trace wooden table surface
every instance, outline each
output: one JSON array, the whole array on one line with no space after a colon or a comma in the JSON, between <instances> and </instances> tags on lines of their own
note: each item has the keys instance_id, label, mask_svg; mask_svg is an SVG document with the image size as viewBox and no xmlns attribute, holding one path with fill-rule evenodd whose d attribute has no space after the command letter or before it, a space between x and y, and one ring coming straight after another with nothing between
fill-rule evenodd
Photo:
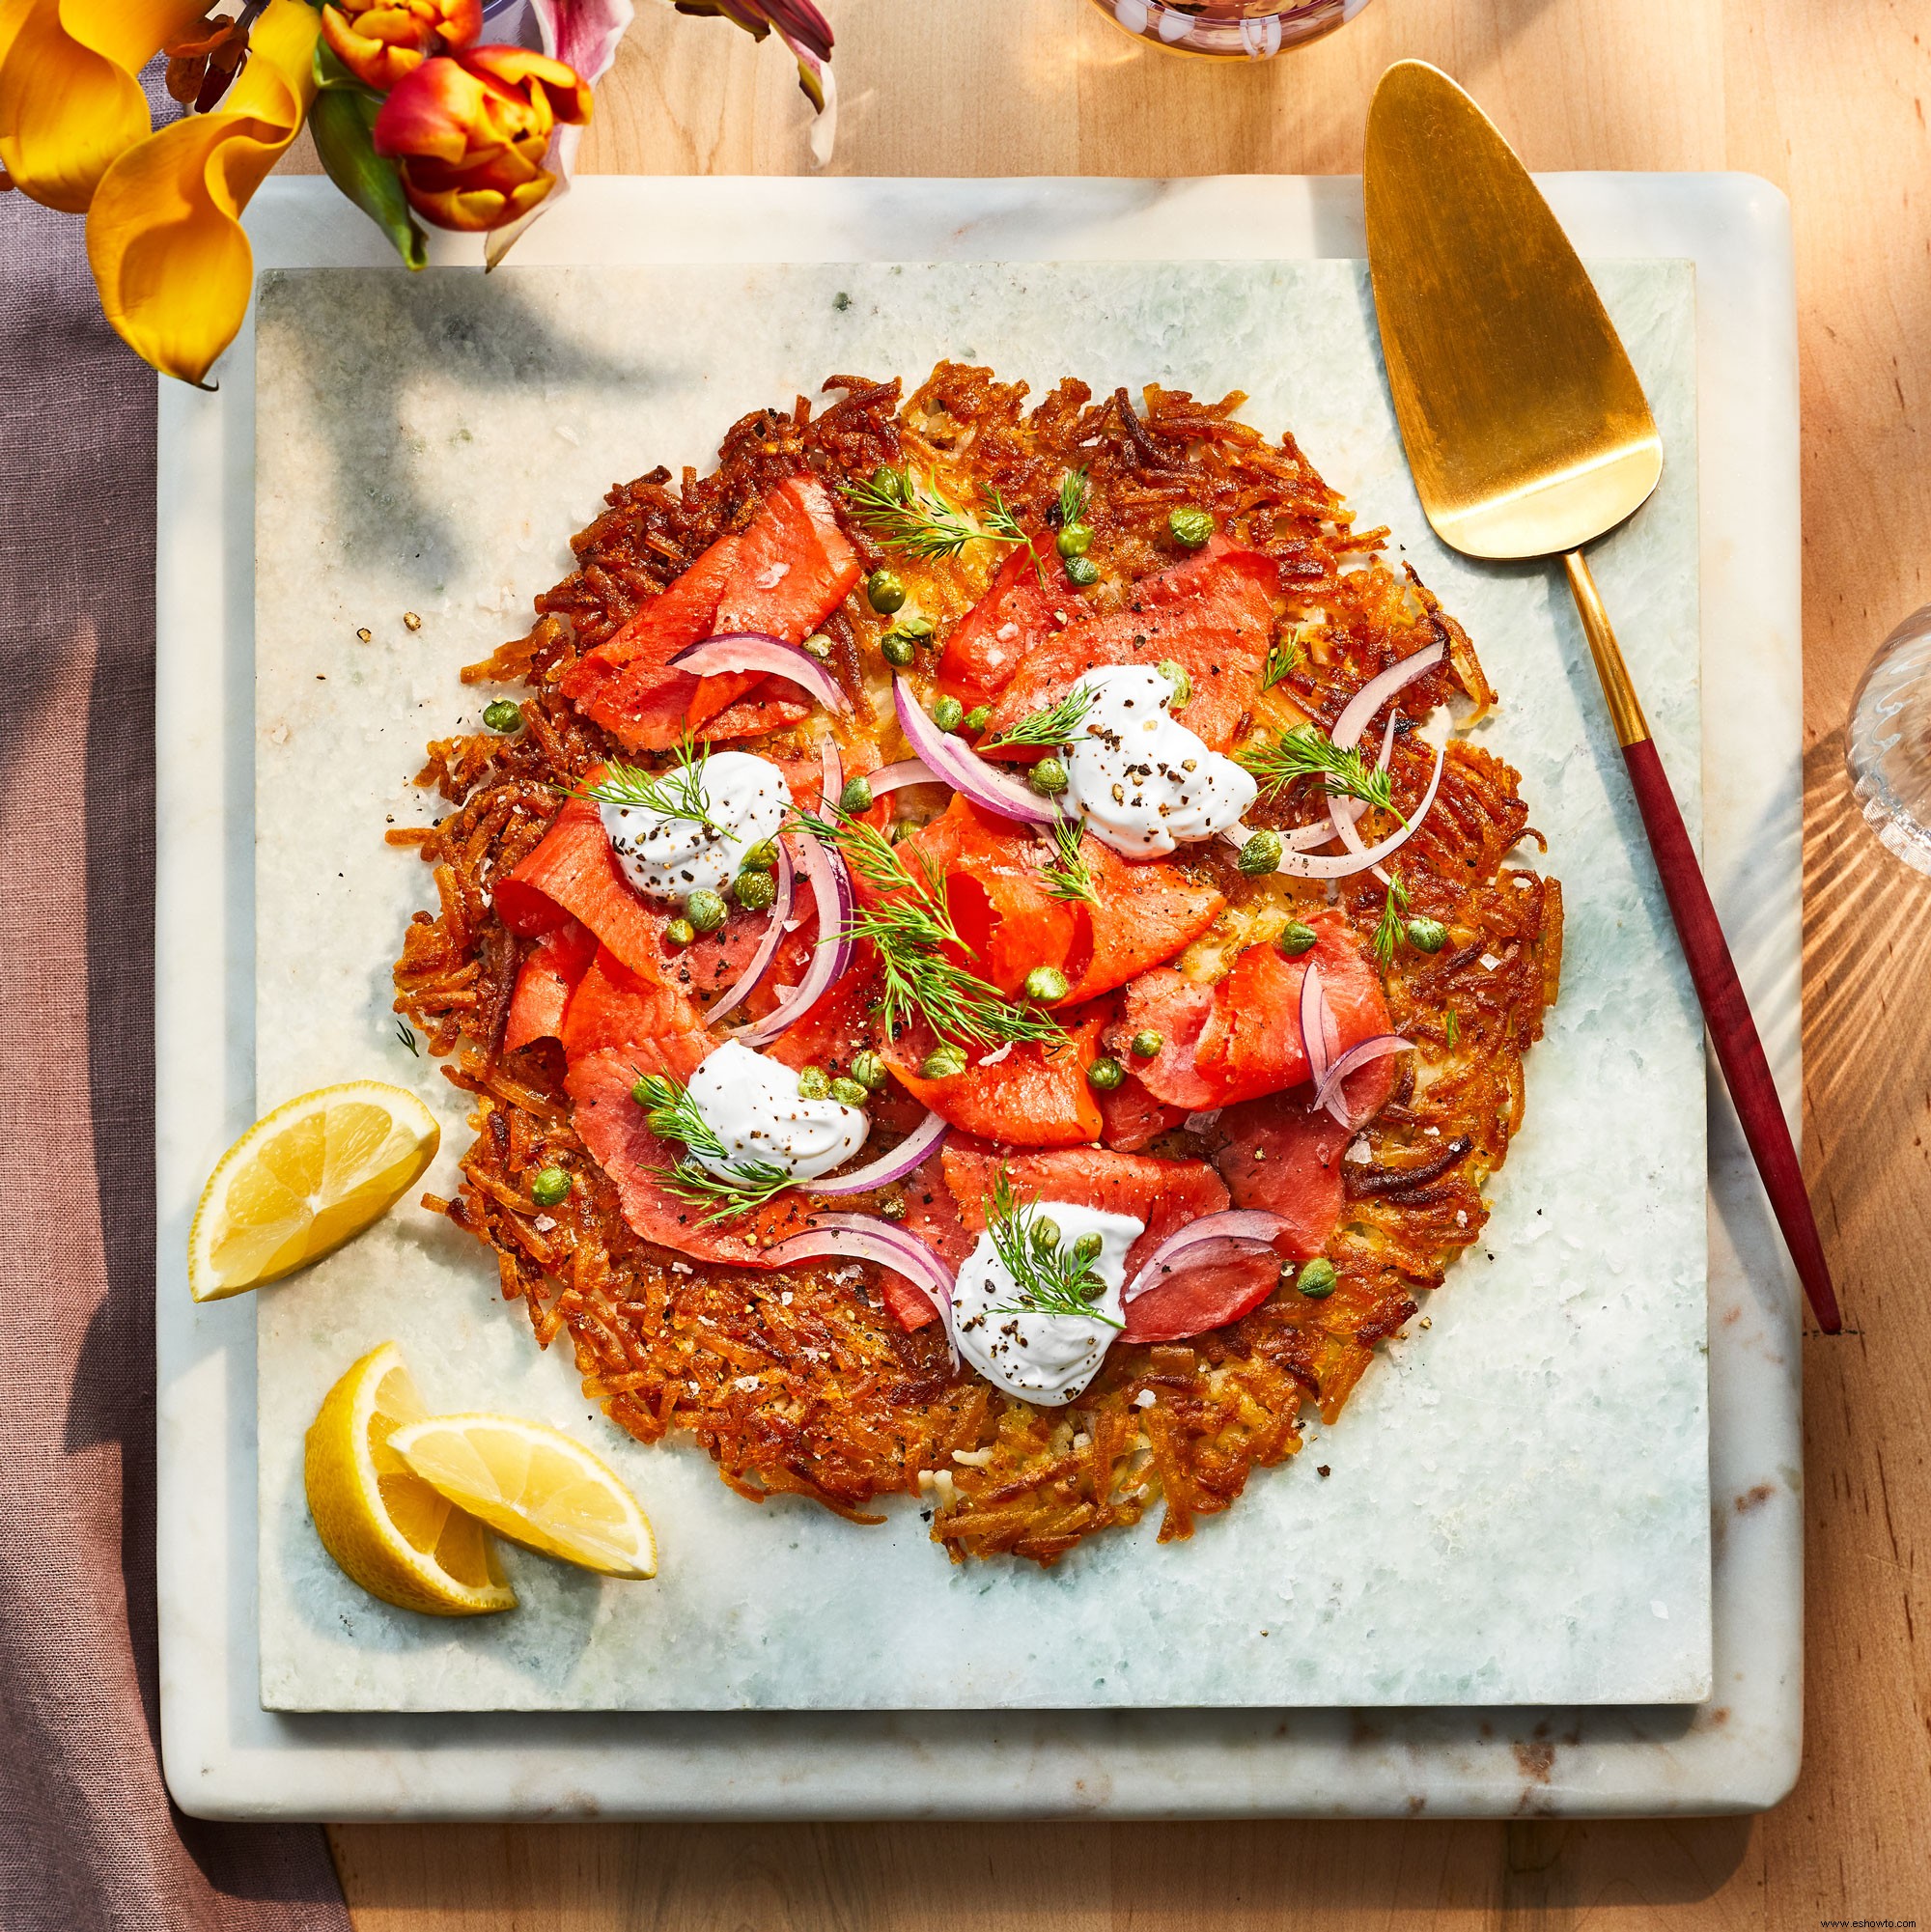
<instances>
[{"instance_id":1,"label":"wooden table surface","mask_svg":"<svg viewBox=\"0 0 1931 1932\"><path fill-rule=\"evenodd\" d=\"M1355 173L1373 82L1390 60L1424 56L1468 84L1536 169L1753 170L1794 201L1802 322L1805 650L1805 1165L1848 1322L1844 1336L1805 1338L1807 1546L1806 1763L1794 1797L1762 1818L1637 1824L1508 1823L795 1827L353 1827L333 1832L337 1860L362 1932L935 1932L995 1925L1003 1932L1301 1932L1444 1925L1627 1932L1661 1924L1775 1932L1854 1920L1931 1923L1931 1351L1926 1335L1931 1136L1931 886L1880 853L1847 800L1841 728L1858 675L1890 626L1931 596L1931 8L1906 0L1376 0L1356 23L1309 50L1253 66L1188 61L1133 45L1080 0L831 0L843 113L834 170L878 175ZM782 50L646 0L600 97L583 162L602 171L786 173L807 167L806 111Z\"/></svg>"}]
</instances>

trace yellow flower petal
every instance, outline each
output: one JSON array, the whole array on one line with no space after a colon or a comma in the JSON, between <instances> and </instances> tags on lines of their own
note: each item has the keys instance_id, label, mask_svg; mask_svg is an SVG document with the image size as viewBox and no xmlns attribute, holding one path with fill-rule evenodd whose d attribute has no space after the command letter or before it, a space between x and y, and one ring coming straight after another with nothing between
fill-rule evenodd
<instances>
[{"instance_id":1,"label":"yellow flower petal","mask_svg":"<svg viewBox=\"0 0 1931 1932\"><path fill-rule=\"evenodd\" d=\"M204 14L206 0L9 0L0 7L0 160L16 186L37 202L73 213L86 210L103 174L115 158L152 130L152 118L137 74L157 50Z\"/></svg>"},{"instance_id":2,"label":"yellow flower petal","mask_svg":"<svg viewBox=\"0 0 1931 1932\"><path fill-rule=\"evenodd\" d=\"M178 121L137 142L109 167L95 195L87 226L88 253L107 320L137 353L159 371L197 384L241 325L252 290L252 252L238 219L239 212L299 129L314 91L312 53L320 30L318 14L302 0L272 0L252 30L250 57L217 111Z\"/></svg>"}]
</instances>

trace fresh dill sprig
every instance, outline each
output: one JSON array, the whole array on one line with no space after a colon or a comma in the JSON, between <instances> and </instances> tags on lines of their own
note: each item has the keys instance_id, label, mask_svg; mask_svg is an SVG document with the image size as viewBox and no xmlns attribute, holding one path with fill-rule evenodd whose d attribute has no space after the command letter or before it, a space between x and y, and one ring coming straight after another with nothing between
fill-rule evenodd
<instances>
[{"instance_id":1,"label":"fresh dill sprig","mask_svg":"<svg viewBox=\"0 0 1931 1932\"><path fill-rule=\"evenodd\" d=\"M1264 795L1273 795L1292 781L1305 777L1320 777L1329 796L1346 797L1400 817L1393 804L1390 773L1368 764L1357 747L1344 750L1334 745L1327 734L1309 722L1284 732L1274 743L1248 748L1239 754L1239 761L1260 781Z\"/></svg>"},{"instance_id":2,"label":"fresh dill sprig","mask_svg":"<svg viewBox=\"0 0 1931 1932\"><path fill-rule=\"evenodd\" d=\"M1272 644L1262 672L1261 690L1270 689L1282 682L1301 666L1302 660L1301 627L1293 626L1278 639Z\"/></svg>"},{"instance_id":3,"label":"fresh dill sprig","mask_svg":"<svg viewBox=\"0 0 1931 1932\"><path fill-rule=\"evenodd\" d=\"M1124 1322L1102 1312L1098 1306L1106 1287L1092 1271L1092 1256L1059 1241L1055 1227L1041 1218L1037 1199L1022 1203L1017 1198L1003 1162L996 1176L987 1224L997 1257L1016 1285L1018 1301L993 1306L989 1313L1077 1316L1122 1330Z\"/></svg>"},{"instance_id":4,"label":"fresh dill sprig","mask_svg":"<svg viewBox=\"0 0 1931 1932\"><path fill-rule=\"evenodd\" d=\"M1387 873L1387 887L1384 908L1371 947L1385 971L1391 966L1394 952L1402 931L1403 915L1409 903L1409 893L1398 873L1390 869Z\"/></svg>"},{"instance_id":5,"label":"fresh dill sprig","mask_svg":"<svg viewBox=\"0 0 1931 1932\"><path fill-rule=\"evenodd\" d=\"M634 1091L645 1110L646 1125L661 1139L683 1142L687 1154L675 1163L652 1170L667 1190L692 1205L713 1205L705 1223L737 1217L757 1208L796 1182L793 1174L775 1163L756 1159L732 1162L727 1147L701 1115L686 1086L664 1075L640 1073ZM719 1174L702 1165L699 1156L726 1162L725 1172Z\"/></svg>"},{"instance_id":6,"label":"fresh dill sprig","mask_svg":"<svg viewBox=\"0 0 1931 1932\"><path fill-rule=\"evenodd\" d=\"M396 1037L401 1045L414 1057L420 1057L420 1049L416 1036L405 1021L398 1020L396 1023Z\"/></svg>"},{"instance_id":7,"label":"fresh dill sprig","mask_svg":"<svg viewBox=\"0 0 1931 1932\"><path fill-rule=\"evenodd\" d=\"M1021 717L995 739L989 741L984 750L1021 746L1050 748L1069 743L1081 734L1086 717L1097 701L1097 693L1077 686L1052 705Z\"/></svg>"},{"instance_id":8,"label":"fresh dill sprig","mask_svg":"<svg viewBox=\"0 0 1931 1932\"><path fill-rule=\"evenodd\" d=\"M1049 894L1055 898L1098 906L1099 899L1089 869L1080 854L1082 828L1079 819L1061 816L1052 823L1049 835L1055 850L1055 860L1040 868Z\"/></svg>"},{"instance_id":9,"label":"fresh dill sprig","mask_svg":"<svg viewBox=\"0 0 1931 1932\"><path fill-rule=\"evenodd\" d=\"M1449 1007L1444 1014L1444 1042L1447 1048L1452 1050L1457 1047L1459 1036L1459 1018L1456 1009Z\"/></svg>"},{"instance_id":10,"label":"fresh dill sprig","mask_svg":"<svg viewBox=\"0 0 1931 1932\"><path fill-rule=\"evenodd\" d=\"M856 911L837 935L821 936L820 944L833 938L869 941L878 951L883 980L880 1009L888 1037L895 1037L912 1019L921 1016L944 1039L988 1048L1014 1041L1063 1045L1064 1029L1037 1008L1007 999L997 988L945 955L947 945L971 953L949 914L941 877L924 854L918 854L920 876L915 876L894 846L873 826L832 806L822 815L799 814L798 822L804 830L839 851L850 866L879 891L902 895Z\"/></svg>"},{"instance_id":11,"label":"fresh dill sprig","mask_svg":"<svg viewBox=\"0 0 1931 1932\"><path fill-rule=\"evenodd\" d=\"M702 1218L703 1224L738 1218L762 1206L783 1190L798 1184L791 1172L773 1163L756 1160L734 1164L727 1175L718 1175L687 1159L655 1170L655 1176L668 1192L692 1205L715 1204Z\"/></svg>"},{"instance_id":12,"label":"fresh dill sprig","mask_svg":"<svg viewBox=\"0 0 1931 1932\"><path fill-rule=\"evenodd\" d=\"M940 495L929 478L918 479L909 464L880 467L870 479L840 486L856 520L881 544L920 561L957 558L973 543L1024 543L1029 541L996 489L989 490L991 508L984 522Z\"/></svg>"},{"instance_id":13,"label":"fresh dill sprig","mask_svg":"<svg viewBox=\"0 0 1931 1932\"><path fill-rule=\"evenodd\" d=\"M1090 479L1084 467L1068 472L1062 480L1058 499L1059 526L1063 528L1082 521L1090 499Z\"/></svg>"},{"instance_id":14,"label":"fresh dill sprig","mask_svg":"<svg viewBox=\"0 0 1931 1932\"><path fill-rule=\"evenodd\" d=\"M1016 544L1030 544L1029 537L996 487L989 485L987 492L990 506L986 518L990 538Z\"/></svg>"},{"instance_id":15,"label":"fresh dill sprig","mask_svg":"<svg viewBox=\"0 0 1931 1932\"><path fill-rule=\"evenodd\" d=\"M709 752L699 750L687 726L674 763L660 774L617 761L606 762L602 776L594 784L577 788L572 796L612 805L649 809L666 818L690 820L715 835L724 836L728 829L712 818L704 778Z\"/></svg>"}]
</instances>

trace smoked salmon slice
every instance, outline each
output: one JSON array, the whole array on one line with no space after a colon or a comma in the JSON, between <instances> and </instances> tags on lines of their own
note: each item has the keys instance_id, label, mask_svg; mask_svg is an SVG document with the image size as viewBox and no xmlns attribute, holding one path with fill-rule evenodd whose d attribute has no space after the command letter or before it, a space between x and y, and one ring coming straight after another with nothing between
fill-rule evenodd
<instances>
[{"instance_id":1,"label":"smoked salmon slice","mask_svg":"<svg viewBox=\"0 0 1931 1932\"><path fill-rule=\"evenodd\" d=\"M1206 987L1171 967L1158 967L1126 987L1122 1018L1108 1030L1108 1043L1123 1053L1133 1032L1152 1027L1165 1036L1161 1054L1134 1069L1151 1093L1161 1100L1195 1110L1224 1106L1301 1085L1311 1078L1298 1013L1301 987L1310 961L1319 966L1325 994L1338 1028L1338 1052L1392 1028L1381 980L1340 913L1321 913L1311 920L1318 941L1308 953L1291 960L1271 943L1247 947L1224 979Z\"/></svg>"},{"instance_id":2,"label":"smoked salmon slice","mask_svg":"<svg viewBox=\"0 0 1931 1932\"><path fill-rule=\"evenodd\" d=\"M968 710L992 700L1008 683L1021 662L1053 636L1071 617L1086 614L1086 602L1067 581L1049 531L1035 537L1031 547L1015 547L995 572L983 596L950 632L937 673L940 691L958 697ZM1044 565L1051 592L1041 582L1040 566Z\"/></svg>"},{"instance_id":3,"label":"smoked salmon slice","mask_svg":"<svg viewBox=\"0 0 1931 1932\"><path fill-rule=\"evenodd\" d=\"M565 1082L574 1103L574 1124L585 1147L616 1187L625 1220L637 1235L694 1259L758 1269L770 1267L762 1247L809 1226L804 1198L791 1190L747 1215L706 1223L707 1207L686 1202L664 1187L660 1171L674 1164L684 1150L654 1135L630 1091L637 1078L631 1053L605 1047L573 1063Z\"/></svg>"},{"instance_id":4,"label":"smoked salmon slice","mask_svg":"<svg viewBox=\"0 0 1931 1932\"><path fill-rule=\"evenodd\" d=\"M1129 1253L1126 1272L1129 1283L1161 1243L1187 1223L1228 1207L1228 1190L1206 1162L1163 1160L1094 1147L1003 1154L996 1149L954 1140L940 1152L945 1179L957 1202L963 1226L976 1234L984 1228L1001 1166L1019 1200L1056 1201L1136 1218L1145 1225Z\"/></svg>"},{"instance_id":5,"label":"smoked salmon slice","mask_svg":"<svg viewBox=\"0 0 1931 1932\"><path fill-rule=\"evenodd\" d=\"M1104 1122L1085 1070L1095 1056L1102 1020L1096 1015L1070 1031L1066 1042L1052 1050L1035 1043L1015 1044L991 1064L968 1063L964 1072L941 1078L925 1078L917 1069L938 1041L922 1022L880 1050L892 1073L912 1095L953 1126L983 1138L1029 1148L1062 1148L1098 1141Z\"/></svg>"},{"instance_id":6,"label":"smoked salmon slice","mask_svg":"<svg viewBox=\"0 0 1931 1932\"><path fill-rule=\"evenodd\" d=\"M1339 1220L1344 1201L1342 1157L1352 1134L1325 1111L1313 1113L1279 1094L1229 1107L1218 1122L1228 1142L1214 1158L1236 1208L1267 1210L1284 1217L1291 1226L1275 1240L1280 1251L1301 1261L1323 1254Z\"/></svg>"},{"instance_id":7,"label":"smoked salmon slice","mask_svg":"<svg viewBox=\"0 0 1931 1932\"><path fill-rule=\"evenodd\" d=\"M1217 535L1201 552L1168 570L1135 582L1127 607L1074 623L1032 648L993 704L986 737L992 739L1022 717L1057 702L1082 673L1105 665L1151 665L1170 658L1185 667L1193 683L1190 702L1173 714L1212 749L1225 751L1257 697L1273 623L1277 572L1273 560Z\"/></svg>"},{"instance_id":8,"label":"smoked salmon slice","mask_svg":"<svg viewBox=\"0 0 1931 1932\"><path fill-rule=\"evenodd\" d=\"M1131 1070L1119 1087L1097 1095L1103 1118L1102 1141L1107 1148L1125 1152L1136 1152L1163 1134L1180 1125L1189 1109L1159 1101Z\"/></svg>"},{"instance_id":9,"label":"smoked salmon slice","mask_svg":"<svg viewBox=\"0 0 1931 1932\"><path fill-rule=\"evenodd\" d=\"M573 994L565 1015L561 1039L569 1063L609 1049L630 1054L633 1080L641 1072L660 1072L686 1081L714 1045L691 1002L676 988L633 972L606 947L601 947Z\"/></svg>"},{"instance_id":10,"label":"smoked salmon slice","mask_svg":"<svg viewBox=\"0 0 1931 1932\"><path fill-rule=\"evenodd\" d=\"M503 1049L510 1052L545 1037L560 1039L567 1003L599 947L595 936L574 919L569 919L538 939L521 966L506 1017Z\"/></svg>"},{"instance_id":11,"label":"smoked salmon slice","mask_svg":"<svg viewBox=\"0 0 1931 1932\"><path fill-rule=\"evenodd\" d=\"M782 687L744 706L737 702L766 680L763 673L728 673L699 678L668 666L679 651L713 635L750 630L799 643L848 595L860 574L858 555L843 533L830 490L817 477L800 474L775 487L745 532L718 540L659 596L565 675L562 687L581 711L630 749L663 749L677 743L688 727L708 738L744 736L778 728L807 714Z\"/></svg>"},{"instance_id":12,"label":"smoked salmon slice","mask_svg":"<svg viewBox=\"0 0 1931 1932\"><path fill-rule=\"evenodd\" d=\"M529 937L550 932L573 916L636 973L660 978L664 972L663 915L650 909L630 883L604 831L599 807L593 800L574 797L566 800L543 840L507 877L496 881L492 894L493 909L512 931Z\"/></svg>"},{"instance_id":13,"label":"smoked salmon slice","mask_svg":"<svg viewBox=\"0 0 1931 1932\"><path fill-rule=\"evenodd\" d=\"M923 859L945 883L947 908L969 952L959 961L1011 997L1019 993L1031 969L1045 965L1064 971L1070 985L1061 1006L1077 1005L1121 986L1152 965L1178 952L1211 926L1226 903L1216 889L1190 882L1177 867L1161 859L1129 861L1096 839L1082 838L1078 853L1091 877L1098 904L1053 896L1042 869L1055 854L1036 832L982 812L963 796L956 796L944 813L902 843L901 851Z\"/></svg>"}]
</instances>

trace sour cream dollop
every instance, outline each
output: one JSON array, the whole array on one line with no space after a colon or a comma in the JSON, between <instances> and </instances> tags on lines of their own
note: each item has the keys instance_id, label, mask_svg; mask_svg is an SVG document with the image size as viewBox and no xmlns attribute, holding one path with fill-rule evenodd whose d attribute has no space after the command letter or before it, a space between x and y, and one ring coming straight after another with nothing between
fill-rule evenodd
<instances>
[{"instance_id":1,"label":"sour cream dollop","mask_svg":"<svg viewBox=\"0 0 1931 1932\"><path fill-rule=\"evenodd\" d=\"M783 772L770 761L742 751L713 752L704 760L702 785L706 813L721 830L714 830L694 819L664 814L646 806L599 801L602 825L628 879L642 893L680 901L700 887L719 892L735 878L748 850L777 834L791 800Z\"/></svg>"},{"instance_id":2,"label":"sour cream dollop","mask_svg":"<svg viewBox=\"0 0 1931 1932\"><path fill-rule=\"evenodd\" d=\"M1090 1269L1105 1288L1094 1308L1106 1319L1041 1312L1021 1312L1026 1298L999 1257L990 1230L983 1234L958 1272L952 1304L954 1341L962 1357L992 1383L1016 1396L1043 1406L1061 1406L1075 1399L1094 1378L1118 1332L1127 1253L1144 1226L1137 1218L1061 1202L1041 1201L1036 1214L1056 1223L1065 1246L1091 1233L1100 1236L1103 1247Z\"/></svg>"},{"instance_id":3,"label":"sour cream dollop","mask_svg":"<svg viewBox=\"0 0 1931 1932\"><path fill-rule=\"evenodd\" d=\"M806 1099L799 1094L797 1072L736 1042L728 1042L712 1052L691 1075L687 1091L693 1106L726 1150L723 1158L690 1149L690 1158L716 1175L751 1161L774 1163L801 1182L819 1179L846 1162L865 1143L871 1123L865 1110L828 1099Z\"/></svg>"},{"instance_id":4,"label":"sour cream dollop","mask_svg":"<svg viewBox=\"0 0 1931 1932\"><path fill-rule=\"evenodd\" d=\"M1180 843L1206 840L1239 822L1257 795L1256 780L1238 763L1209 749L1200 738L1168 714L1174 688L1160 671L1146 666L1108 666L1082 674L1073 688L1095 698L1084 718L1084 735L1066 748L1067 806L1080 814L1092 835L1130 858L1167 854Z\"/></svg>"}]
</instances>

